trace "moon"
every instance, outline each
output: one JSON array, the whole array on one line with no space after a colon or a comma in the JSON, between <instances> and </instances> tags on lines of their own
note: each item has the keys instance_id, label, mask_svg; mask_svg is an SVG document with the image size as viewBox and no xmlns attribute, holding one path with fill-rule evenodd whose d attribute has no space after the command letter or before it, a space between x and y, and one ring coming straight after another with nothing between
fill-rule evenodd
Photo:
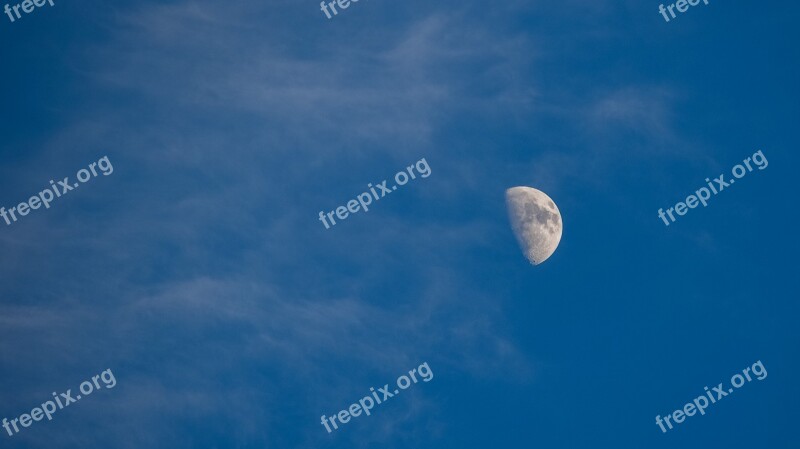
<instances>
[{"instance_id":1,"label":"moon","mask_svg":"<svg viewBox=\"0 0 800 449\"><path fill-rule=\"evenodd\" d=\"M561 239L563 227L561 214L554 201L546 194L534 188L519 186L506 190L506 202L510 221L518 242L526 258L534 265L539 265L550 257L555 251Z\"/></svg>"}]
</instances>

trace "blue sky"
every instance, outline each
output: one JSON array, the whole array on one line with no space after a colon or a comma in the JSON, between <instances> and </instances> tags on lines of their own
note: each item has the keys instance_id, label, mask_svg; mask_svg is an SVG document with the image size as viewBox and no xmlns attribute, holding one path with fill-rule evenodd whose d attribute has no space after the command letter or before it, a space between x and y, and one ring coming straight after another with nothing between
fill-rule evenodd
<instances>
[{"instance_id":1,"label":"blue sky","mask_svg":"<svg viewBox=\"0 0 800 449\"><path fill-rule=\"evenodd\" d=\"M328 21L315 1L200 2L55 2L11 23L1 15L0 206L11 207L106 155L115 170L11 225L0 222L0 417L11 419L110 367L117 387L99 392L12 437L0 433L3 448L396 448L531 447L552 448L797 447L799 348L795 175L798 164L798 5L709 2L666 24L652 1L361 2ZM504 190L518 184L542 189L558 203L565 226L560 247L546 263L533 268L522 256L505 215ZM424 156L433 172L327 231L316 218ZM435 376L328 435L319 421L427 361ZM770 163L667 227L656 215L760 149ZM654 422L759 360L770 373L663 435Z\"/></svg>"}]
</instances>

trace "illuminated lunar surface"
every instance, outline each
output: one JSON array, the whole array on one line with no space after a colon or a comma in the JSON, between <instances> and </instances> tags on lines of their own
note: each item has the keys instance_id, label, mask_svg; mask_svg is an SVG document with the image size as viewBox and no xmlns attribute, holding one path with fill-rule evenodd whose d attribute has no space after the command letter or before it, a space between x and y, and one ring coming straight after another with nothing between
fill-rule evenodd
<instances>
[{"instance_id":1,"label":"illuminated lunar surface","mask_svg":"<svg viewBox=\"0 0 800 449\"><path fill-rule=\"evenodd\" d=\"M511 225L525 257L534 265L540 264L546 260L554 253L561 239L563 227L561 215L553 200L546 194L536 189L521 186L511 188L506 191L506 201Z\"/></svg>"}]
</instances>

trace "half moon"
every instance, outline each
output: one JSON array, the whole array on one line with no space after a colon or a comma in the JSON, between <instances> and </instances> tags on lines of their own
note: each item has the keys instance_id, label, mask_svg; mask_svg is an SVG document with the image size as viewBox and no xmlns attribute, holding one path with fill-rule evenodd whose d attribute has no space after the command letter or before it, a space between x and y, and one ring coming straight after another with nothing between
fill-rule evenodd
<instances>
[{"instance_id":1,"label":"half moon","mask_svg":"<svg viewBox=\"0 0 800 449\"><path fill-rule=\"evenodd\" d=\"M560 241L563 231L561 214L554 202L548 195L534 188L520 186L511 188L506 191L506 200L509 216L513 231L526 258L534 265L540 264L546 260L554 253Z\"/></svg>"}]
</instances>

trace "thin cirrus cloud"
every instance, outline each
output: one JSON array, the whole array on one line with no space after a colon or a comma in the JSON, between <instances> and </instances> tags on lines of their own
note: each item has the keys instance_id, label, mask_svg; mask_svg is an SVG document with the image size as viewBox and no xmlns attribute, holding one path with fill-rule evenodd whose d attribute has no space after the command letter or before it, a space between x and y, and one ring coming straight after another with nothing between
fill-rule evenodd
<instances>
[{"instance_id":1,"label":"thin cirrus cloud","mask_svg":"<svg viewBox=\"0 0 800 449\"><path fill-rule=\"evenodd\" d=\"M504 163L465 156L463 147L444 145L450 115L468 112L477 120L520 123L554 113L536 102L548 96L536 85L530 61L543 52L524 34L476 24L460 14L421 14L398 32L383 30L380 21L364 31L362 40L351 45L336 30L280 41L289 25L263 26L259 7L205 2L134 6L113 20L109 39L95 43L81 58L88 81L98 90L135 96L130 105L110 105L94 99L77 111L64 129L57 129L28 169L43 179L78 169L91 152L109 147L116 174L106 182L12 230L15 243L3 236L7 267L18 258L1 307L4 373L18 378L1 389L14 411L36 405L41 390L64 388L100 363L115 370L120 382L98 418L91 402L81 403L78 416L104 423L100 441L115 441L115 447L187 447L181 427L209 421L208 433L221 439L233 424L244 433L230 437L235 442L267 441L288 424L295 430L285 447L318 441L303 434L316 423L305 418L353 400L377 379L390 379L434 353L438 358L433 370L446 369L468 376L529 381L535 366L506 332L502 301L471 286L466 274L453 267L468 257L469 248L490 246L506 225L504 214L437 226L424 214L399 217L395 199L322 238L314 213L337 198L339 188L347 195L424 155L435 174L403 195L420 200L420 210L462 200L487 209L498 175L509 169ZM664 133L663 115L647 117L650 92L635 91L611 96L561 115L591 122L612 121L625 127L645 122L649 133ZM386 442L406 424L419 431L418 415L432 404L410 396L397 423L374 416L375 426L365 441ZM72 430L59 423L19 437L36 444L58 435L82 447L92 447L79 425ZM560 170L581 160L577 154L567 165L555 160L547 173L561 180L570 176ZM536 151L529 164L548 162L547 152ZM49 360L51 367L20 381L19 373L34 373ZM386 291L386 285L398 285L400 292Z\"/></svg>"}]
</instances>

